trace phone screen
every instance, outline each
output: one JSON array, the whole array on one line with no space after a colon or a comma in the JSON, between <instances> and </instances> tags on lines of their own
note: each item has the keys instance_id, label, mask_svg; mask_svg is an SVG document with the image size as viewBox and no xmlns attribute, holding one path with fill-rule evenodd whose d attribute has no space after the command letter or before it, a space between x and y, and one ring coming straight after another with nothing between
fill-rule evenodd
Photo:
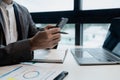
<instances>
[{"instance_id":1,"label":"phone screen","mask_svg":"<svg viewBox=\"0 0 120 80\"><path fill-rule=\"evenodd\" d=\"M67 22L68 22L68 18L61 18L61 19L56 25L56 27L58 27L62 29Z\"/></svg>"}]
</instances>

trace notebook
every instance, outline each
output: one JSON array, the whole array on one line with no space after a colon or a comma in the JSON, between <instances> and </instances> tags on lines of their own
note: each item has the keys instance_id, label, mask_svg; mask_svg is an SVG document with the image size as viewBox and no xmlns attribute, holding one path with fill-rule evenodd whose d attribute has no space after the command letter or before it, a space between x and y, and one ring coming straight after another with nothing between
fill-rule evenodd
<instances>
[{"instance_id":1,"label":"notebook","mask_svg":"<svg viewBox=\"0 0 120 80\"><path fill-rule=\"evenodd\" d=\"M41 49L39 50L35 50L34 53L34 57L32 61L35 62L46 62L50 63L48 62L55 63L63 63L65 59L67 53L67 49L60 49L62 50L58 49L48 49L50 50L45 49Z\"/></svg>"},{"instance_id":2,"label":"notebook","mask_svg":"<svg viewBox=\"0 0 120 80\"><path fill-rule=\"evenodd\" d=\"M78 63L80 65L97 65L101 64L99 65L108 64L120 64L120 19L118 18L115 19L114 18L109 28L109 30L107 34L106 38L103 44L102 48L73 48L71 49L71 53L72 53L75 59Z\"/></svg>"}]
</instances>

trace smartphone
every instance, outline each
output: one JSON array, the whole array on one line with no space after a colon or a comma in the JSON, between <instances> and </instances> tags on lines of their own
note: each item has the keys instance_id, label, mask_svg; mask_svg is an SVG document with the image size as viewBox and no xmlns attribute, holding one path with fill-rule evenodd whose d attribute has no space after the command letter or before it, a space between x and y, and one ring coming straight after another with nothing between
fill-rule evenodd
<instances>
[{"instance_id":1,"label":"smartphone","mask_svg":"<svg viewBox=\"0 0 120 80\"><path fill-rule=\"evenodd\" d=\"M68 72L66 71L64 71L60 73L54 80L63 80L68 74Z\"/></svg>"},{"instance_id":2,"label":"smartphone","mask_svg":"<svg viewBox=\"0 0 120 80\"><path fill-rule=\"evenodd\" d=\"M66 18L62 17L60 21L56 24L56 27L60 27L58 28L62 29L68 21L68 18ZM69 33L63 32L59 32L62 34L67 34Z\"/></svg>"},{"instance_id":3,"label":"smartphone","mask_svg":"<svg viewBox=\"0 0 120 80\"><path fill-rule=\"evenodd\" d=\"M67 22L68 22L68 18L66 18L62 17L60 21L56 24L56 27L58 27L62 29Z\"/></svg>"}]
</instances>

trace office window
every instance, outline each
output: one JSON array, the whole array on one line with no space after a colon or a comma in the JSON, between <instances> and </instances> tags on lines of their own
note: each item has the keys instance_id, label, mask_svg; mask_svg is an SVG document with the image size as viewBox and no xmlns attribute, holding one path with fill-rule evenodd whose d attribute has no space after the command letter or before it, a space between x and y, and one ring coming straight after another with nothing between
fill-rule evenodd
<instances>
[{"instance_id":1,"label":"office window","mask_svg":"<svg viewBox=\"0 0 120 80\"><path fill-rule=\"evenodd\" d=\"M74 2L74 0L13 0L17 2L18 2L18 3L23 5L28 8L29 11L32 12L43 12L56 11L64 11L73 10Z\"/></svg>"},{"instance_id":2,"label":"office window","mask_svg":"<svg viewBox=\"0 0 120 80\"><path fill-rule=\"evenodd\" d=\"M66 24L61 31L69 33L67 34L61 34L61 41L58 43L62 45L62 44L69 45L67 44L71 45L74 45L75 43L75 25L73 24ZM46 26L47 25L49 24L36 24L37 27L41 27L42 28ZM54 25L56 24L52 24L50 25Z\"/></svg>"},{"instance_id":3,"label":"office window","mask_svg":"<svg viewBox=\"0 0 120 80\"><path fill-rule=\"evenodd\" d=\"M83 24L83 46L86 47L102 47L104 41L109 28L110 24Z\"/></svg>"},{"instance_id":4,"label":"office window","mask_svg":"<svg viewBox=\"0 0 120 80\"><path fill-rule=\"evenodd\" d=\"M120 8L120 1L118 0L82 0L81 6L82 4L82 10L86 10L97 9L105 9L116 8Z\"/></svg>"}]
</instances>

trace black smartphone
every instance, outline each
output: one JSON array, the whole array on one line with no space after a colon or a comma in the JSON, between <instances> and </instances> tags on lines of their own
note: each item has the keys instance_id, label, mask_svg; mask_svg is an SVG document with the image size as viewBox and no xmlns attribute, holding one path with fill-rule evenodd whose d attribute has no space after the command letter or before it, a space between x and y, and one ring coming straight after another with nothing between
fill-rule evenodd
<instances>
[{"instance_id":1,"label":"black smartphone","mask_svg":"<svg viewBox=\"0 0 120 80\"><path fill-rule=\"evenodd\" d=\"M58 23L57 22L56 27L60 27L58 28L62 29L68 21L68 18L66 18L62 17ZM69 33L63 32L59 32L62 34L67 34Z\"/></svg>"},{"instance_id":2,"label":"black smartphone","mask_svg":"<svg viewBox=\"0 0 120 80\"><path fill-rule=\"evenodd\" d=\"M66 71L61 72L55 79L52 80L63 80L68 74L68 72Z\"/></svg>"}]
</instances>

